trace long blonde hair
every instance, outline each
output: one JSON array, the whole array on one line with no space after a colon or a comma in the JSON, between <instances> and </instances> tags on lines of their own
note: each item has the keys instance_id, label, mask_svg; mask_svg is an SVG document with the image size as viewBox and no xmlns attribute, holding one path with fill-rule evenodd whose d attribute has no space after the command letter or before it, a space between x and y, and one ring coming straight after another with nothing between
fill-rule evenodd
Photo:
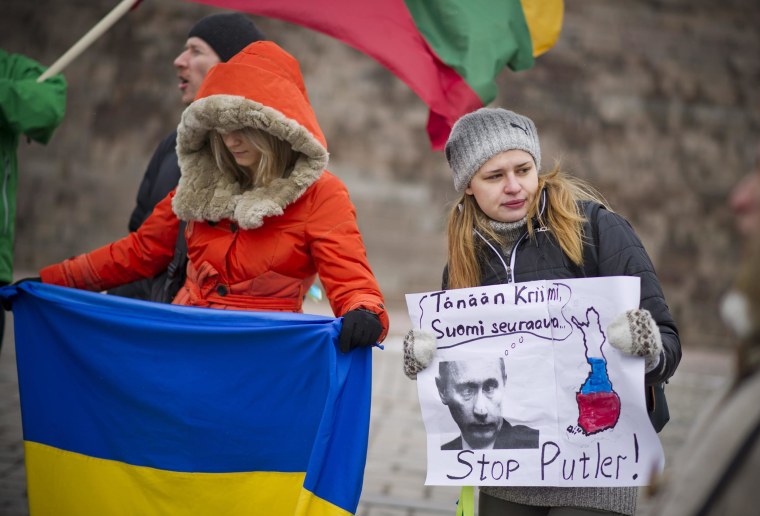
<instances>
[{"instance_id":1,"label":"long blonde hair","mask_svg":"<svg viewBox=\"0 0 760 516\"><path fill-rule=\"evenodd\" d=\"M240 130L243 136L261 155L258 165L253 169L238 165L224 143L221 134L217 131L211 131L209 138L211 151L220 170L224 173L231 175L241 186L243 190L264 186L278 178L287 177L292 170L300 154L292 148L289 143L261 130L247 127Z\"/></svg>"},{"instance_id":2,"label":"long blonde hair","mask_svg":"<svg viewBox=\"0 0 760 516\"><path fill-rule=\"evenodd\" d=\"M535 237L534 218L542 226L549 227L564 253L578 266L583 266L583 225L586 217L579 211L579 201L594 201L608 206L601 194L585 181L567 174L557 165L552 171L538 176L538 189L527 210L527 228L530 239ZM480 208L472 195L464 194L450 210L448 221L448 281L447 288L462 288L478 286L481 280L481 273L477 256L481 243L475 241L473 229L497 241L501 239L491 228L488 218ZM544 213L539 213L541 192L546 191L547 199L547 207Z\"/></svg>"}]
</instances>

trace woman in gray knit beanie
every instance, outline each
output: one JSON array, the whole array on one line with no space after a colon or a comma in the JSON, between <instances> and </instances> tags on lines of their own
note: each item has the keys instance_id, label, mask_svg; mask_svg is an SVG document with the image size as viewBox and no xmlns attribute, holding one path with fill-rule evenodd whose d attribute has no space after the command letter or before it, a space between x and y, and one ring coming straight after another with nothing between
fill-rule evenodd
<instances>
[{"instance_id":1,"label":"woman in gray knit beanie","mask_svg":"<svg viewBox=\"0 0 760 516\"><path fill-rule=\"evenodd\" d=\"M639 239L627 221L607 208L601 196L584 181L566 174L557 166L548 172L541 173L541 150L536 126L530 118L501 108L483 108L459 118L454 126L445 147L445 154L452 171L455 189L462 194L450 212L448 224L448 263L444 271L442 289L449 289L541 280L603 276L637 276L641 278L640 308L620 314L606 330L608 342L625 353L644 357L647 401L658 409L649 416L658 432L667 421L667 411L662 384L673 375L680 360L681 350L677 328L670 313L652 263ZM635 514L637 487L503 487L485 486L480 489L479 512L480 516L503 515L537 515ZM404 370L410 378L431 363L435 352L435 336L423 330L414 329L404 338Z\"/></svg>"}]
</instances>

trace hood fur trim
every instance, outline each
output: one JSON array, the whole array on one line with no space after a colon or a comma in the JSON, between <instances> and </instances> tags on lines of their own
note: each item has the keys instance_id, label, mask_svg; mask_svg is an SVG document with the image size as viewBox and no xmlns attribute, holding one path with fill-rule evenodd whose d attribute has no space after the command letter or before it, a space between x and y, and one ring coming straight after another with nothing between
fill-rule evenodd
<instances>
[{"instance_id":1,"label":"hood fur trim","mask_svg":"<svg viewBox=\"0 0 760 516\"><path fill-rule=\"evenodd\" d=\"M173 209L181 220L205 220L217 222L224 219L235 220L242 229L253 229L263 225L265 217L281 215L286 207L296 201L320 176L327 165L328 153L324 146L303 126L279 111L240 96L226 95L213 95L195 101L184 111L178 129L177 152L181 176L173 202ZM222 173L218 168L208 145L208 135L211 130L235 131L247 127L252 127L265 131L290 143L293 149L303 154L297 161L293 170L287 178L276 179L266 186L243 191L233 177Z\"/></svg>"}]
</instances>

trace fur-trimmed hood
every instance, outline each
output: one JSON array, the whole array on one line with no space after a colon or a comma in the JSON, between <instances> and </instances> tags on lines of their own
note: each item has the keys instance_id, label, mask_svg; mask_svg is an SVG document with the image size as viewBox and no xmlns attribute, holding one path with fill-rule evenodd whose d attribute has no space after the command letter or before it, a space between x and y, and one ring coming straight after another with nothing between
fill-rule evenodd
<instances>
[{"instance_id":1,"label":"fur-trimmed hood","mask_svg":"<svg viewBox=\"0 0 760 516\"><path fill-rule=\"evenodd\" d=\"M218 221L225 219L235 220L244 230L262 226L264 217L281 215L286 207L298 199L320 176L327 165L328 155L325 139L309 101L297 61L273 42L260 41L250 45L227 62L218 64L209 72L192 104L184 110L178 130L177 153L182 176L173 200L173 209L180 219ZM242 191L235 179L219 171L210 149L208 135L213 129L232 131L251 126L263 130L286 141L301 155L288 178L277 179L265 187Z\"/></svg>"}]
</instances>

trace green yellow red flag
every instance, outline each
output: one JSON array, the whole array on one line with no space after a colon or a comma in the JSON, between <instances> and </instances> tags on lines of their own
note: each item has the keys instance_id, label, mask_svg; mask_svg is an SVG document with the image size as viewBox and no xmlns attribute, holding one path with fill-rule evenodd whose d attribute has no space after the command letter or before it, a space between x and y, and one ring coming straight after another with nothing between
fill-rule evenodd
<instances>
[{"instance_id":1,"label":"green yellow red flag","mask_svg":"<svg viewBox=\"0 0 760 516\"><path fill-rule=\"evenodd\" d=\"M563 19L563 0L382 0L358 2L354 0L193 0L198 2L283 20L310 28L331 36L374 58L405 82L431 108L427 128L433 148L442 149L453 124L460 116L491 102L497 94L495 79L505 67L518 71L533 67L534 58L549 50L558 39Z\"/></svg>"}]
</instances>

